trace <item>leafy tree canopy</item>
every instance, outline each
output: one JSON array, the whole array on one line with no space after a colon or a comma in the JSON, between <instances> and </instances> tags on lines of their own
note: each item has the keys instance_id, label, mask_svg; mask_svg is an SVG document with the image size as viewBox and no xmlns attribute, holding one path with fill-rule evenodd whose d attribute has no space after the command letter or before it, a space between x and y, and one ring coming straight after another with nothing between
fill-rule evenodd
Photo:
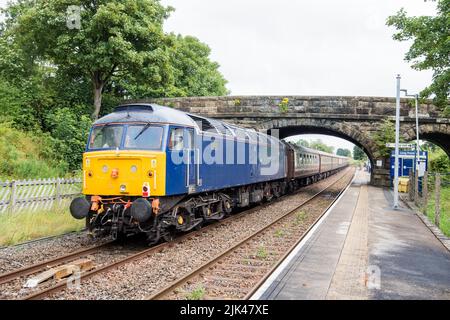
<instances>
[{"instance_id":1,"label":"leafy tree canopy","mask_svg":"<svg viewBox=\"0 0 450 320\"><path fill-rule=\"evenodd\" d=\"M353 159L356 160L366 160L367 158L367 157L363 150L359 147L355 145L353 149Z\"/></svg>"},{"instance_id":2,"label":"leafy tree canopy","mask_svg":"<svg viewBox=\"0 0 450 320\"><path fill-rule=\"evenodd\" d=\"M439 0L437 6L437 16L428 16L408 17L406 11L402 8L396 15L390 16L387 20L387 25L396 27L397 31L393 36L393 40L402 41L413 40L412 45L405 56L405 60L412 63L412 67L417 70L433 70L433 80L432 84L423 90L421 94L424 98L434 94L435 96L435 103L443 108L446 108L446 112L450 112L448 100L450 92L449 88L450 80L450 66L449 68L450 44L449 38L450 30L450 0Z\"/></svg>"},{"instance_id":3,"label":"leafy tree canopy","mask_svg":"<svg viewBox=\"0 0 450 320\"><path fill-rule=\"evenodd\" d=\"M2 10L4 18L0 24L0 127L4 124L15 132L22 132L26 135L44 134L50 147L58 156L59 169L77 170L81 164L81 154L86 143L86 137L91 121L89 116L96 117L108 113L123 99L203 95L222 95L227 93L225 80L218 70L219 65L209 59L210 48L194 37L165 34L162 27L172 8L162 6L158 0L15 0ZM69 9L72 4L80 7L79 28L68 27L72 13ZM28 175L14 174L15 177L28 177Z\"/></svg>"},{"instance_id":4,"label":"leafy tree canopy","mask_svg":"<svg viewBox=\"0 0 450 320\"><path fill-rule=\"evenodd\" d=\"M334 147L326 145L326 144L321 141L323 140L318 139L314 141L311 141L310 144L310 148L321 151L329 153L334 153Z\"/></svg>"},{"instance_id":5,"label":"leafy tree canopy","mask_svg":"<svg viewBox=\"0 0 450 320\"><path fill-rule=\"evenodd\" d=\"M308 141L303 139L300 139L295 142L295 144L299 145L297 146L309 147L309 143Z\"/></svg>"},{"instance_id":6,"label":"leafy tree canopy","mask_svg":"<svg viewBox=\"0 0 450 320\"><path fill-rule=\"evenodd\" d=\"M94 107L91 118L97 118L101 110L104 93L111 93L122 98L159 97L182 95L221 95L226 93L225 80L218 70L218 64L209 60L210 51L208 47L193 37L186 37L164 34L163 23L173 9L160 4L159 0L21 0L9 5L4 12L6 17L1 29L2 40L7 49L0 62L10 74L17 74L16 66L28 64L34 66L50 68L67 78L76 80L85 91L85 84L89 84Z\"/></svg>"},{"instance_id":7,"label":"leafy tree canopy","mask_svg":"<svg viewBox=\"0 0 450 320\"><path fill-rule=\"evenodd\" d=\"M336 155L341 156L347 157L351 157L352 155L351 151L347 149L342 148L338 148L336 154Z\"/></svg>"},{"instance_id":8,"label":"leafy tree canopy","mask_svg":"<svg viewBox=\"0 0 450 320\"><path fill-rule=\"evenodd\" d=\"M393 122L388 119L385 119L380 126L378 130L374 135L374 139L377 146L376 151L373 155L377 158L384 158L389 157L392 149L387 147L386 148L386 143L391 143L395 142L395 126ZM404 139L400 135L399 140L402 143Z\"/></svg>"}]
</instances>

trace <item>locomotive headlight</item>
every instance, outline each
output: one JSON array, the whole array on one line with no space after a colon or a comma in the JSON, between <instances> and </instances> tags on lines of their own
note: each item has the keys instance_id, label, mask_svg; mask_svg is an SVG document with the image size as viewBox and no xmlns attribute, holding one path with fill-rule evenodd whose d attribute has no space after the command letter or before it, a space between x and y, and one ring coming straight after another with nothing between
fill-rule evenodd
<instances>
[{"instance_id":1,"label":"locomotive headlight","mask_svg":"<svg viewBox=\"0 0 450 320\"><path fill-rule=\"evenodd\" d=\"M102 172L107 173L108 171L108 166L106 165L105 164L102 168Z\"/></svg>"},{"instance_id":2,"label":"locomotive headlight","mask_svg":"<svg viewBox=\"0 0 450 320\"><path fill-rule=\"evenodd\" d=\"M120 191L121 193L125 193L126 191L126 185L122 184L121 186L120 184Z\"/></svg>"},{"instance_id":3,"label":"locomotive headlight","mask_svg":"<svg viewBox=\"0 0 450 320\"><path fill-rule=\"evenodd\" d=\"M136 165L132 165L130 169L132 173L135 173L137 170L137 166Z\"/></svg>"}]
</instances>

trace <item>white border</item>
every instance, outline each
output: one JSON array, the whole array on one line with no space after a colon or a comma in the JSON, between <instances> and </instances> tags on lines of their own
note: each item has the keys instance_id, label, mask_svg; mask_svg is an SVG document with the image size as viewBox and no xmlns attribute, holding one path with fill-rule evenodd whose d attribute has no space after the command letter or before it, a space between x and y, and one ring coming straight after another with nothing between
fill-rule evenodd
<instances>
[{"instance_id":1,"label":"white border","mask_svg":"<svg viewBox=\"0 0 450 320\"><path fill-rule=\"evenodd\" d=\"M261 297L270 286L278 277L300 250L307 242L321 224L327 217L344 196L350 187L353 183L356 177L356 171L352 180L345 190L327 211L314 226L301 241L291 252L286 258L275 270L269 277L260 287L248 300L259 300Z\"/></svg>"}]
</instances>

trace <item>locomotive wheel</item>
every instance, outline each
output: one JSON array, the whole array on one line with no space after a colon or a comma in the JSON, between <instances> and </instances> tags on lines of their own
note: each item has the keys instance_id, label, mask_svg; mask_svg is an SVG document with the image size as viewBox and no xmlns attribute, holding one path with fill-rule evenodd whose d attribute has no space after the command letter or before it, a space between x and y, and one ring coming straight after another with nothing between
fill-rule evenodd
<instances>
[{"instance_id":1,"label":"locomotive wheel","mask_svg":"<svg viewBox=\"0 0 450 320\"><path fill-rule=\"evenodd\" d=\"M169 242L173 241L175 238L175 230L171 229L167 230L162 236L162 238L165 240L163 241Z\"/></svg>"}]
</instances>

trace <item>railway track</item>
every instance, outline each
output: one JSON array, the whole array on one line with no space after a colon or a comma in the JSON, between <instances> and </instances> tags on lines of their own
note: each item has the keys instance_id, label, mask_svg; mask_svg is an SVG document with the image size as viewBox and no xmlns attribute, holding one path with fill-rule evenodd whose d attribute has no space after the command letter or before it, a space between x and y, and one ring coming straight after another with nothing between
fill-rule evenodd
<instances>
[{"instance_id":1,"label":"railway track","mask_svg":"<svg viewBox=\"0 0 450 320\"><path fill-rule=\"evenodd\" d=\"M297 231L302 228L297 228L295 224L299 216L294 215L318 199L335 186L342 180L338 180L332 183L306 200L295 208L254 233L211 259L182 278L173 282L161 290L148 297L149 300L164 299L249 299L264 282L308 233L339 197L352 180L347 173L345 186L333 192L333 200L329 202L314 221L299 237ZM283 230L288 235L284 238L282 233L277 234L278 230ZM295 223L288 223L290 218ZM290 226L292 230L285 230ZM264 242L264 248L260 244ZM283 229L279 229L282 224Z\"/></svg>"},{"instance_id":2,"label":"railway track","mask_svg":"<svg viewBox=\"0 0 450 320\"><path fill-rule=\"evenodd\" d=\"M78 231L72 231L65 233L57 235L49 236L38 238L23 242L11 245L0 246L0 250L17 247L23 247L28 245L37 243L50 240L69 235L84 232L88 229L84 228Z\"/></svg>"},{"instance_id":3,"label":"railway track","mask_svg":"<svg viewBox=\"0 0 450 320\"><path fill-rule=\"evenodd\" d=\"M45 269L55 267L59 265L73 261L78 258L91 254L100 250L112 244L115 241L110 241L102 244L93 246L89 248L78 250L74 252L55 258L44 261L30 266L24 267L20 269L5 273L0 275L0 285L4 284L16 279L36 273Z\"/></svg>"},{"instance_id":4,"label":"railway track","mask_svg":"<svg viewBox=\"0 0 450 320\"><path fill-rule=\"evenodd\" d=\"M287 196L292 196L292 194L284 196L272 201L261 205L231 216L223 220L208 225L199 230L191 232L174 239L173 241L160 244L155 246L127 256L126 257L81 274L80 281L81 282L90 278L96 275L108 272L110 270L115 269L123 265L165 250L166 248L177 245L179 243L196 237L200 234L205 233L214 228L252 212L274 204ZM61 281L52 286L33 293L23 297L20 299L27 300L43 299L63 290L67 287L67 281ZM336 183L336 180L324 189L317 193L314 197ZM296 192L297 193L302 192L302 188ZM94 248L90 248L89 250L94 250ZM41 265L46 264L44 263L40 264ZM305 203L309 201L308 199Z\"/></svg>"}]
</instances>

